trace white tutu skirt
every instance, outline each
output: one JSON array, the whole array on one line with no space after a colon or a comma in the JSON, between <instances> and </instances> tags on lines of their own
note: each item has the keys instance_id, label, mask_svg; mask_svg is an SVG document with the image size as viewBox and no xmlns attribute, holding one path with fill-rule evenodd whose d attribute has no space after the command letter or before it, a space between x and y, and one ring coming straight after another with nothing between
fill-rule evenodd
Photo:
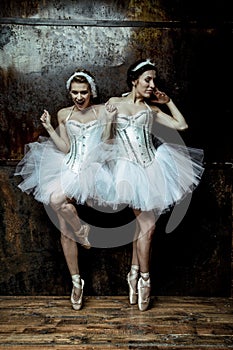
<instances>
[{"instance_id":1,"label":"white tutu skirt","mask_svg":"<svg viewBox=\"0 0 233 350\"><path fill-rule=\"evenodd\" d=\"M34 142L26 145L26 152L24 158L16 165L15 175L19 175L24 179L18 186L22 191L28 194L33 194L34 198L38 201L48 205L50 201L50 197L52 193L56 193L63 194L69 198L75 199L78 204L84 204L88 198L92 198L96 196L96 182L100 179L104 179L106 196L112 187L112 178L101 162L103 157L107 157L109 150L108 145L100 143L93 153L86 157L79 171L74 172L66 164L67 157L63 152L59 151L52 141L45 137L40 137L38 142ZM98 156L98 162L96 158L96 153Z\"/></svg>"},{"instance_id":2,"label":"white tutu skirt","mask_svg":"<svg viewBox=\"0 0 233 350\"><path fill-rule=\"evenodd\" d=\"M114 161L110 162L109 166L111 170L113 181L113 186L108 193L104 190L104 183L98 182L98 196L100 205L107 204L116 209L119 204L126 204L135 209L139 209L143 211L148 211L152 210L159 215L171 208L170 207L184 199L186 195L191 193L199 183L204 170L203 165L203 150L199 149L185 147L180 145L164 143L157 148L153 162L145 168L135 162L120 156Z\"/></svg>"},{"instance_id":3,"label":"white tutu skirt","mask_svg":"<svg viewBox=\"0 0 233 350\"><path fill-rule=\"evenodd\" d=\"M36 200L48 205L52 193L64 194L66 197L75 199L78 204L83 204L88 200L93 199L96 204L102 205L108 205L115 209L120 205L125 204L135 209L146 211L154 210L158 214L165 212L173 205L180 202L186 195L191 193L199 183L204 170L203 163L203 150L185 147L180 145L164 143L157 148L154 159L148 166L144 167L137 163L121 156L121 151L116 144L111 144L100 143L86 158L79 171L74 172L66 165L67 156L59 150L49 138L41 137L38 142L34 142L26 145L26 154L16 167L15 175L19 175L24 179L18 186L22 191L28 194L32 193Z\"/></svg>"}]
</instances>

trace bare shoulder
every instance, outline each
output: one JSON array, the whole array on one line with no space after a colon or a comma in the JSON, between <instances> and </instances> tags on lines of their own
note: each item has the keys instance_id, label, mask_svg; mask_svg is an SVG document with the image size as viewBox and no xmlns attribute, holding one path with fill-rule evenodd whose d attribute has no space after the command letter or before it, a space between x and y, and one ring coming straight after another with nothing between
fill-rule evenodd
<instances>
[{"instance_id":1,"label":"bare shoulder","mask_svg":"<svg viewBox=\"0 0 233 350\"><path fill-rule=\"evenodd\" d=\"M60 109L57 113L57 115L59 123L64 122L64 121L68 116L72 109L72 107L67 107Z\"/></svg>"},{"instance_id":2,"label":"bare shoulder","mask_svg":"<svg viewBox=\"0 0 233 350\"><path fill-rule=\"evenodd\" d=\"M112 97L107 101L111 104L112 102L112 104L122 102L124 101L124 97Z\"/></svg>"},{"instance_id":3,"label":"bare shoulder","mask_svg":"<svg viewBox=\"0 0 233 350\"><path fill-rule=\"evenodd\" d=\"M105 111L105 104L95 104L87 108L86 109L84 113L89 114L91 111L91 116L93 113L93 109L94 111L94 112L97 117L97 118L101 118L103 114Z\"/></svg>"}]
</instances>

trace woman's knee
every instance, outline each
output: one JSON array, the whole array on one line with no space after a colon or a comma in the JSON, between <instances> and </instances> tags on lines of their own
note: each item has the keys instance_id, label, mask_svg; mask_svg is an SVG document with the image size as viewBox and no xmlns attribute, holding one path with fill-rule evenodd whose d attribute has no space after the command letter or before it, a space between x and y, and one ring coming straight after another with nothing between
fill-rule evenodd
<instances>
[{"instance_id":1,"label":"woman's knee","mask_svg":"<svg viewBox=\"0 0 233 350\"><path fill-rule=\"evenodd\" d=\"M60 195L56 193L52 193L50 197L50 205L52 206L56 206L60 204L61 204L62 200L61 202L61 197Z\"/></svg>"},{"instance_id":2,"label":"woman's knee","mask_svg":"<svg viewBox=\"0 0 233 350\"><path fill-rule=\"evenodd\" d=\"M149 235L147 236L153 235L155 228L156 220L154 215L153 212L142 212L137 218L139 226L140 226L140 231Z\"/></svg>"},{"instance_id":3,"label":"woman's knee","mask_svg":"<svg viewBox=\"0 0 233 350\"><path fill-rule=\"evenodd\" d=\"M56 193L52 193L50 197L50 204L52 208L56 210L60 210L65 201L65 197L66 196L62 195Z\"/></svg>"}]
</instances>

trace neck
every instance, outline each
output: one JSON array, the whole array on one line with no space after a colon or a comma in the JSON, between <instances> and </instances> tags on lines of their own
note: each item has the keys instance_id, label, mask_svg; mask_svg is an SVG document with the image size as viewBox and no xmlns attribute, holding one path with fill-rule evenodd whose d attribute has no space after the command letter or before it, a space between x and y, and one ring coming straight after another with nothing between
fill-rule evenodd
<instances>
[{"instance_id":1,"label":"neck","mask_svg":"<svg viewBox=\"0 0 233 350\"><path fill-rule=\"evenodd\" d=\"M126 99L131 103L136 104L140 104L144 103L144 98L142 96L138 96L134 88L130 93L130 94L126 96Z\"/></svg>"}]
</instances>

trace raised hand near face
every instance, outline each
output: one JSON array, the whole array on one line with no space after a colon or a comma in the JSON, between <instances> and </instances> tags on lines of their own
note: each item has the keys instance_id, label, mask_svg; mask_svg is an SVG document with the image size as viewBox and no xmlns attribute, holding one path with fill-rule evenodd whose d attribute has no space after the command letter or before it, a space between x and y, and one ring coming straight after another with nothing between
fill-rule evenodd
<instances>
[{"instance_id":1,"label":"raised hand near face","mask_svg":"<svg viewBox=\"0 0 233 350\"><path fill-rule=\"evenodd\" d=\"M159 104L165 104L169 102L170 100L169 96L166 96L168 95L164 92L159 91L161 90L156 89L153 94L151 98L151 102Z\"/></svg>"}]
</instances>

